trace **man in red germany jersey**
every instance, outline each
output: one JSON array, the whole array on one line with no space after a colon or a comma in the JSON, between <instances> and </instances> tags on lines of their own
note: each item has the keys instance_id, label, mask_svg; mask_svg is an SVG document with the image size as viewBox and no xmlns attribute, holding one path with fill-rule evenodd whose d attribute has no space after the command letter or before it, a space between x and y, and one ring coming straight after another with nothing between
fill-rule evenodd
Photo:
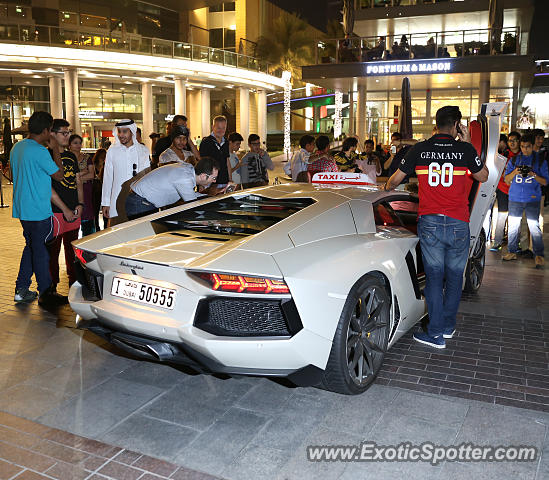
<instances>
[{"instance_id":1,"label":"man in red germany jersey","mask_svg":"<svg viewBox=\"0 0 549 480\"><path fill-rule=\"evenodd\" d=\"M461 113L457 106L446 106L438 110L436 116L437 133L427 141L421 142L412 147L401 162L400 167L388 180L385 189L391 190L397 187L405 177L415 171L419 184L418 232L426 277L425 294L429 316L427 333L419 332L414 334L414 340L436 348L445 348L445 339L452 338L455 332L456 316L461 296L463 273L467 261L470 237L469 232L469 212L468 197L472 183L467 174L469 170L477 181L484 182L488 179L488 170L481 162L471 142L467 128L460 123Z\"/></svg>"}]
</instances>

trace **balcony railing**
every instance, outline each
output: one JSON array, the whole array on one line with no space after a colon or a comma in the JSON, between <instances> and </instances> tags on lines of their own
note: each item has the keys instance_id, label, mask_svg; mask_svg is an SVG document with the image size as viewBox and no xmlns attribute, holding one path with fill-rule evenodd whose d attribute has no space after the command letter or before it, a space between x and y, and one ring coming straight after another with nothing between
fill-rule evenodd
<instances>
[{"instance_id":1,"label":"balcony railing","mask_svg":"<svg viewBox=\"0 0 549 480\"><path fill-rule=\"evenodd\" d=\"M356 8L366 8L389 7L407 6L414 5L420 5L440 3L446 3L456 1L464 1L462 0L355 0Z\"/></svg>"},{"instance_id":2,"label":"balcony railing","mask_svg":"<svg viewBox=\"0 0 549 480\"><path fill-rule=\"evenodd\" d=\"M472 55L490 55L493 49L497 54L520 54L520 27L511 27L502 29L499 41L492 44L490 29L484 29L449 31L407 34L376 37L352 37L345 39L322 40L316 44L316 63L335 63L411 59L422 59L452 57L460 57Z\"/></svg>"},{"instance_id":3,"label":"balcony railing","mask_svg":"<svg viewBox=\"0 0 549 480\"><path fill-rule=\"evenodd\" d=\"M128 34L119 34L115 32L106 34L84 31L78 28L17 24L0 24L0 42L6 42L22 44L45 45L55 47L77 48L137 54L158 56L212 63L266 73L273 74L269 64L256 58L221 49L194 44Z\"/></svg>"},{"instance_id":4,"label":"balcony railing","mask_svg":"<svg viewBox=\"0 0 549 480\"><path fill-rule=\"evenodd\" d=\"M333 90L321 87L313 87L309 96L305 87L300 88L292 89L291 92L291 100L296 100L314 97L325 96L333 95L334 91ZM267 95L268 104L280 102L283 102L284 98L284 92L274 92Z\"/></svg>"}]
</instances>

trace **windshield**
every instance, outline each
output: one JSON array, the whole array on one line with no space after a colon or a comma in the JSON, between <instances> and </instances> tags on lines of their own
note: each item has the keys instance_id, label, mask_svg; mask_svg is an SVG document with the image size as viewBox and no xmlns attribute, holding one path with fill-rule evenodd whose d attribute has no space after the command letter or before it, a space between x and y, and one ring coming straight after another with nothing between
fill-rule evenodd
<instances>
[{"instance_id":1,"label":"windshield","mask_svg":"<svg viewBox=\"0 0 549 480\"><path fill-rule=\"evenodd\" d=\"M249 195L225 197L219 200L181 211L151 222L156 231L188 230L227 235L247 236L256 234L314 203L312 198L272 199L253 194Z\"/></svg>"}]
</instances>

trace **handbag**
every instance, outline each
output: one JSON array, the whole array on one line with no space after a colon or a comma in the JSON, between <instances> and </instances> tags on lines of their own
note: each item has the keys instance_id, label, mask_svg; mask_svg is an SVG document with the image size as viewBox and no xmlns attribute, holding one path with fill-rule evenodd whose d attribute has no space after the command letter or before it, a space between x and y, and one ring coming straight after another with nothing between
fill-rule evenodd
<instances>
[{"instance_id":1,"label":"handbag","mask_svg":"<svg viewBox=\"0 0 549 480\"><path fill-rule=\"evenodd\" d=\"M81 218L77 218L77 219L71 222L67 221L63 213L59 212L54 212L53 225L53 236L55 237L60 236L69 231L75 230L80 228L81 224Z\"/></svg>"}]
</instances>

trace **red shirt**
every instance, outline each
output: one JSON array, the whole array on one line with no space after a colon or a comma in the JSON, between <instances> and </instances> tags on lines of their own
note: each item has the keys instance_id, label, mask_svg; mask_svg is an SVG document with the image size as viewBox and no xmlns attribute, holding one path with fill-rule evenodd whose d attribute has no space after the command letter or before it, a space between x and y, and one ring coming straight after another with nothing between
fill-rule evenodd
<instances>
[{"instance_id":1,"label":"red shirt","mask_svg":"<svg viewBox=\"0 0 549 480\"><path fill-rule=\"evenodd\" d=\"M507 162L506 165L501 176L500 180L499 180L497 188L501 191L506 194L509 194L510 185L509 185L504 181ZM515 153L508 149L507 154L508 161L513 157L519 154L521 150L519 150Z\"/></svg>"},{"instance_id":2,"label":"red shirt","mask_svg":"<svg viewBox=\"0 0 549 480\"><path fill-rule=\"evenodd\" d=\"M308 171L313 175L319 172L339 172L336 162L329 154L322 154L319 156L311 156L307 167Z\"/></svg>"},{"instance_id":3,"label":"red shirt","mask_svg":"<svg viewBox=\"0 0 549 480\"><path fill-rule=\"evenodd\" d=\"M449 135L445 134L438 134L425 141L418 143L411 148L401 162L399 169L408 175L416 171L419 185L419 206L418 215L440 214L464 221L469 222L469 211L468 198L472 182L467 173L476 173L481 170L483 166L474 147L470 143L458 142Z\"/></svg>"}]
</instances>

